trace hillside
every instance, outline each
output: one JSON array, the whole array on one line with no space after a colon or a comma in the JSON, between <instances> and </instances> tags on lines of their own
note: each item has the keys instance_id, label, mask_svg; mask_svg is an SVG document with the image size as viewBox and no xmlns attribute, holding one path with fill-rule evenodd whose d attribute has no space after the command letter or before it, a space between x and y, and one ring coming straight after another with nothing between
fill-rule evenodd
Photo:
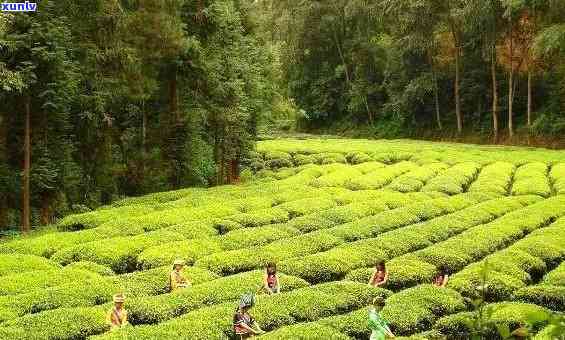
<instances>
[{"instance_id":1,"label":"hillside","mask_svg":"<svg viewBox=\"0 0 565 340\"><path fill-rule=\"evenodd\" d=\"M245 163L253 172L246 171L246 183L208 188L190 188L125 199L91 212L64 217L51 232L10 240L0 244L0 339L226 339L232 337L232 316L242 293L258 291L266 262L277 262L283 292L277 296L259 295L252 313L267 333L259 339L368 339L367 308L375 296L387 299L382 313L399 339L403 335L413 339L470 338L469 321L477 317L469 299L484 298L489 313L485 333L489 339L500 338L496 329L503 324L511 331L523 325L538 339L552 339L552 319L565 308L565 151L512 147L499 147L400 140L382 141L339 139L283 139L258 142L257 149ZM108 331L105 318L116 292L124 292L131 325L116 331ZM176 258L184 259L189 265L183 270L194 286L172 294L168 290L168 274ZM375 262L385 260L390 277L383 289L367 285ZM443 289L431 284L439 268L446 268L451 278Z\"/></svg>"}]
</instances>

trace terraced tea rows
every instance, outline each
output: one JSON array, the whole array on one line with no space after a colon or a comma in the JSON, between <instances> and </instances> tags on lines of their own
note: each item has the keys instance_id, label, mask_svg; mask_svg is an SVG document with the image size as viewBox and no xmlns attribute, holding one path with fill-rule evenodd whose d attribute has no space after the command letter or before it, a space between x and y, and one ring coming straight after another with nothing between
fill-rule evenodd
<instances>
[{"instance_id":1,"label":"terraced tea rows","mask_svg":"<svg viewBox=\"0 0 565 340\"><path fill-rule=\"evenodd\" d=\"M468 320L477 317L468 301L477 297L477 287L485 286L490 320L489 337L497 339L497 324L515 328L537 317L529 326L539 339L550 339L556 327L550 324L556 313L565 311L565 153L538 149L486 147L405 141L323 140L262 141L246 165L256 173L249 183L204 189L196 188L126 199L95 211L63 218L57 225L57 231L0 242L0 339L179 339L226 339L233 336L231 320L240 296L261 286L264 264L276 261L281 279L281 293L273 296L259 295L252 313L266 332L261 339L368 339L367 307L375 296L387 299L382 313L397 335L423 339L471 337ZM115 292L124 292L131 326L110 331L105 318ZM184 273L193 283L192 287L169 293L168 275L173 261L180 257L188 263ZM383 288L366 285L376 261L386 260L389 279ZM444 289L431 284L439 268L446 268L451 278Z\"/></svg>"}]
</instances>

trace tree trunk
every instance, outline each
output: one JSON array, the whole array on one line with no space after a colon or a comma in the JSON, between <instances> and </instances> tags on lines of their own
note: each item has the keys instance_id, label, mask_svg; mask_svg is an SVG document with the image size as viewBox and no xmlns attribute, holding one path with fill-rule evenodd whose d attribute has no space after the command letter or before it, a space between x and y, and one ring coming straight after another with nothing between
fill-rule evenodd
<instances>
[{"instance_id":1,"label":"tree trunk","mask_svg":"<svg viewBox=\"0 0 565 340\"><path fill-rule=\"evenodd\" d=\"M31 157L31 126L30 122L31 118L30 105L30 97L26 97L25 102L25 121L24 154L23 183L22 194L23 192L22 213L22 227L21 231L25 233L29 232L30 228L30 179Z\"/></svg>"},{"instance_id":2,"label":"tree trunk","mask_svg":"<svg viewBox=\"0 0 565 340\"><path fill-rule=\"evenodd\" d=\"M171 74L171 78L169 80L169 109L173 123L173 127L180 119L178 111L178 95L177 70L176 66L174 66Z\"/></svg>"},{"instance_id":3,"label":"tree trunk","mask_svg":"<svg viewBox=\"0 0 565 340\"><path fill-rule=\"evenodd\" d=\"M498 113L498 92L497 88L496 67L496 50L494 45L492 49L491 64L492 90L492 109L493 127L494 137L495 143L498 143L499 132Z\"/></svg>"},{"instance_id":4,"label":"tree trunk","mask_svg":"<svg viewBox=\"0 0 565 340\"><path fill-rule=\"evenodd\" d=\"M462 119L460 103L460 95L459 91L460 81L460 70L459 66L460 58L460 48L458 45L456 49L455 62L456 66L455 85L455 101L456 109L457 127L458 133L461 134L462 132Z\"/></svg>"},{"instance_id":5,"label":"tree trunk","mask_svg":"<svg viewBox=\"0 0 565 340\"><path fill-rule=\"evenodd\" d=\"M530 69L528 69L527 91L527 126L531 128L531 123L532 103L532 73Z\"/></svg>"},{"instance_id":6,"label":"tree trunk","mask_svg":"<svg viewBox=\"0 0 565 340\"><path fill-rule=\"evenodd\" d=\"M513 37L511 16L509 17L510 33L510 41L509 45L510 51L509 50L510 62L509 80L508 91L508 121L509 137L512 138L513 136L513 78L514 74L513 59Z\"/></svg>"},{"instance_id":7,"label":"tree trunk","mask_svg":"<svg viewBox=\"0 0 565 340\"><path fill-rule=\"evenodd\" d=\"M48 225L51 221L51 202L50 198L48 194L43 194L41 197L41 206L40 219L41 225Z\"/></svg>"},{"instance_id":8,"label":"tree trunk","mask_svg":"<svg viewBox=\"0 0 565 340\"><path fill-rule=\"evenodd\" d=\"M431 51L428 51L428 56L432 74L434 85L434 99L435 103L436 119L437 126L439 130L442 130L442 125L440 112L438 88L437 77L433 63L433 59L431 55Z\"/></svg>"}]
</instances>

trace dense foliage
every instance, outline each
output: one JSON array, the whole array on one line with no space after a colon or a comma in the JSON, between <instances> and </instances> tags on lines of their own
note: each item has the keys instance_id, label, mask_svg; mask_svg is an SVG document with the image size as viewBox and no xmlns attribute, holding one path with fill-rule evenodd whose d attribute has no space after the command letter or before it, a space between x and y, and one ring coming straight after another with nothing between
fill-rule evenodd
<instances>
[{"instance_id":1,"label":"dense foliage","mask_svg":"<svg viewBox=\"0 0 565 340\"><path fill-rule=\"evenodd\" d=\"M565 88L565 2L558 0L380 0L282 1L261 0L259 9L273 40L281 45L284 74L289 93L304 111L304 119L310 128L330 127L337 132L359 129L381 136L447 134L465 132L498 138L502 134L512 137L514 130L529 129L532 134L558 135L564 133L565 105L562 99Z\"/></svg>"},{"instance_id":2,"label":"dense foliage","mask_svg":"<svg viewBox=\"0 0 565 340\"><path fill-rule=\"evenodd\" d=\"M246 183L208 188L190 188L124 199L92 211L61 218L54 229L0 242L0 336L4 339L73 339L91 337L95 339L228 339L234 337L231 322L239 297L247 291L258 292L266 262L276 261L282 293L271 297L260 293L251 312L266 332L262 339L368 339L367 308L376 296L386 301L381 313L399 338L417 339L460 338L504 339L516 328L545 340L562 333L565 290L565 198L563 191L565 151L511 147L485 147L461 144L331 139L261 141L246 163L257 171L246 171ZM131 325L111 332L105 318L115 292L124 292ZM183 272L194 284L184 290L169 292L168 277L172 262L179 257L188 262ZM380 289L366 285L377 260L386 260L390 280ZM451 276L446 288L441 288L431 284L440 267Z\"/></svg>"},{"instance_id":3,"label":"dense foliage","mask_svg":"<svg viewBox=\"0 0 565 340\"><path fill-rule=\"evenodd\" d=\"M274 98L277 73L273 65L275 55L256 33L256 27L245 3L238 0L175 1L131 0L97 0L93 1L40 1L36 13L0 14L0 226L27 225L31 215L32 225L52 223L54 217L109 203L116 198L185 187L227 183L239 176L238 163L253 147L258 122L269 112ZM32 211L24 209L23 221L17 212L23 199L31 202Z\"/></svg>"}]
</instances>

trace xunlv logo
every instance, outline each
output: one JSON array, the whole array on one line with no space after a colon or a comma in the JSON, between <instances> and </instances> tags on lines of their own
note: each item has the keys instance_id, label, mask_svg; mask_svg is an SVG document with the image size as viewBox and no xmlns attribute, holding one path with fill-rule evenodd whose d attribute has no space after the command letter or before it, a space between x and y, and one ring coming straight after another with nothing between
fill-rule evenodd
<instances>
[{"instance_id":1,"label":"xunlv logo","mask_svg":"<svg viewBox=\"0 0 565 340\"><path fill-rule=\"evenodd\" d=\"M37 3L30 3L29 1L25 1L25 3L4 3L0 4L1 6L1 11L6 12L35 12L37 7Z\"/></svg>"}]
</instances>

